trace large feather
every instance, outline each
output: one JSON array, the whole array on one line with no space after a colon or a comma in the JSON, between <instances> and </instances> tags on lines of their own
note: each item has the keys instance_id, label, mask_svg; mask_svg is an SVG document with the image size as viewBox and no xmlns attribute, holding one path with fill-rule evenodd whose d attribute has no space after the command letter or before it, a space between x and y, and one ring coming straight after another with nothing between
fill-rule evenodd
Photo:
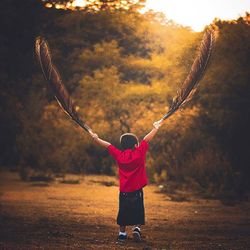
<instances>
[{"instance_id":1,"label":"large feather","mask_svg":"<svg viewBox=\"0 0 250 250\"><path fill-rule=\"evenodd\" d=\"M198 82L199 82L204 74L206 68L208 64L209 60L211 56L212 50L214 43L214 33L213 29L207 29L204 34L203 37L199 50L199 51L192 65L190 72L181 86L180 90L177 93L177 95L173 100L169 110L162 118L160 121L162 121L166 119L170 116L177 110L190 100L192 99L194 93L195 93Z\"/></svg>"},{"instance_id":2,"label":"large feather","mask_svg":"<svg viewBox=\"0 0 250 250\"><path fill-rule=\"evenodd\" d=\"M35 50L37 58L41 67L43 74L45 78L48 82L51 88L56 99L65 112L80 126L85 130L91 134L91 130L79 116L76 110L76 108L71 98L62 81L59 73L54 65L52 61L51 55L48 44L47 43L42 37L37 37L39 38L36 38L35 46Z\"/></svg>"}]
</instances>

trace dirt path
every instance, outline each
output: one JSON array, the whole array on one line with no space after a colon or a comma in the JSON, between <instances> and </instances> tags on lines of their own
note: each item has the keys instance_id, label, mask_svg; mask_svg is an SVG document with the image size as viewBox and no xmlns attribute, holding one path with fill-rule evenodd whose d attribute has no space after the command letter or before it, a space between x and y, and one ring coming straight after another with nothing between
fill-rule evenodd
<instances>
[{"instance_id":1,"label":"dirt path","mask_svg":"<svg viewBox=\"0 0 250 250\"><path fill-rule=\"evenodd\" d=\"M102 184L103 180L108 183L116 182L115 178L100 176L86 176L80 184L74 185L55 183L43 186L33 183L25 183L20 181L16 174L1 173L0 190L1 211L0 216L0 249L146 249L245 249L250 249L250 204L246 203L234 206L224 206L218 201L197 200L190 202L171 202L165 195L157 193L158 188L152 185L145 188L144 192L145 196L146 224L143 228L144 240L140 243L134 243L131 239L122 245L116 243L118 229L116 222L118 191L118 186L106 186Z\"/></svg>"}]
</instances>

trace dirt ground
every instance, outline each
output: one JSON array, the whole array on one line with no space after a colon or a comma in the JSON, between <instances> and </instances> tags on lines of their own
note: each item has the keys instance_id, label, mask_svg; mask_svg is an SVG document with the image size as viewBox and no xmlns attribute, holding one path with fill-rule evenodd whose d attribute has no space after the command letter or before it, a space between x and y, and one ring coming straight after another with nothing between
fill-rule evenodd
<instances>
[{"instance_id":1,"label":"dirt ground","mask_svg":"<svg viewBox=\"0 0 250 250\"><path fill-rule=\"evenodd\" d=\"M244 203L231 206L226 206L215 200L195 200L187 202L172 202L166 195L159 193L158 186L150 185L144 189L146 218L146 225L142 227L143 239L142 243L136 243L130 238L125 244L118 244L116 241L118 230L116 223L116 218L118 206L118 190L117 181L114 177L98 176L87 176L83 177L80 184L63 184L57 181L49 184L41 183L21 182L17 174L3 172L0 179L0 249L145 249L190 249L250 249L250 203ZM131 226L127 231L131 236Z\"/></svg>"}]
</instances>

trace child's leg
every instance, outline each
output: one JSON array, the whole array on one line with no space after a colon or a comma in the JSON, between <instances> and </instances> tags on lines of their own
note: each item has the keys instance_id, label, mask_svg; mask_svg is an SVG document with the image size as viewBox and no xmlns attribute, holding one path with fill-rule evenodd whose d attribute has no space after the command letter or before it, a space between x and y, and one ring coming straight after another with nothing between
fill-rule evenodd
<instances>
[{"instance_id":1,"label":"child's leg","mask_svg":"<svg viewBox=\"0 0 250 250\"><path fill-rule=\"evenodd\" d=\"M126 226L120 226L120 232L125 233L126 231Z\"/></svg>"},{"instance_id":2,"label":"child's leg","mask_svg":"<svg viewBox=\"0 0 250 250\"><path fill-rule=\"evenodd\" d=\"M127 240L126 226L120 226L120 231L118 237L118 241L123 242L126 240Z\"/></svg>"}]
</instances>

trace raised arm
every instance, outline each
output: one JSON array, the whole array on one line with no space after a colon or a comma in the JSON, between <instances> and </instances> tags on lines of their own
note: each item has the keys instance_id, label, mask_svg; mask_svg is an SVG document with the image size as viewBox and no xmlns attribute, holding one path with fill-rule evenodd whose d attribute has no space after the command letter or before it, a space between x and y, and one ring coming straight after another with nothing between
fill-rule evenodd
<instances>
[{"instance_id":1,"label":"raised arm","mask_svg":"<svg viewBox=\"0 0 250 250\"><path fill-rule=\"evenodd\" d=\"M154 122L153 125L154 127L153 128L143 139L148 142L151 141L158 131L158 130L162 124L162 123L161 119L160 121Z\"/></svg>"},{"instance_id":2,"label":"raised arm","mask_svg":"<svg viewBox=\"0 0 250 250\"><path fill-rule=\"evenodd\" d=\"M110 144L111 145L110 143L106 141L99 138L97 134L96 134L91 131L90 134L96 143L103 147L107 148Z\"/></svg>"}]
</instances>

